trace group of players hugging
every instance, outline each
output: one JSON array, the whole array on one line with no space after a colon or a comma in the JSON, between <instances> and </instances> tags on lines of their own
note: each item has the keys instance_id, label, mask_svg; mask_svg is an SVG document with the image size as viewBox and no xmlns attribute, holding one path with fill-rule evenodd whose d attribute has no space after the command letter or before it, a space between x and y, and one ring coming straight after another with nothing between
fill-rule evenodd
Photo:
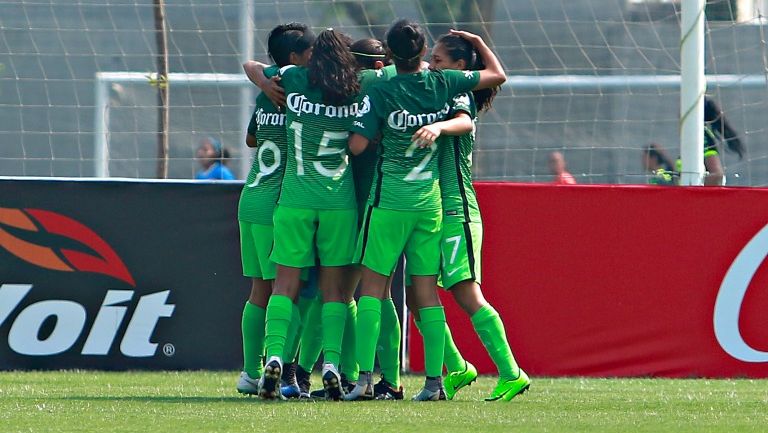
<instances>
[{"instance_id":1,"label":"group of players hugging","mask_svg":"<svg viewBox=\"0 0 768 433\"><path fill-rule=\"evenodd\" d=\"M471 161L477 113L490 108L497 90L505 80L504 68L480 36L454 29L436 40L428 63L422 60L427 52L425 32L417 23L402 18L390 26L385 45L376 39L351 40L347 35L329 28L315 36L305 24L293 23L276 26L268 36L268 53L274 65L250 61L243 65L249 79L261 88L245 141L257 152L241 195L238 212L243 272L253 283L242 317L244 367L236 386L239 392L272 399L320 397L331 400L403 399L400 375L400 324L391 296L391 276L401 255L405 255L406 301L424 341L426 381L423 388L411 398L417 401L449 400L478 377L476 368L462 357L451 336L437 290L448 290L468 316L499 372L498 384L486 400L507 401L529 389L530 379L514 360L499 314L484 298L480 287L482 224L471 178ZM322 389L310 392L310 373L322 351ZM374 385L373 372L377 356L382 378ZM359 300L353 297L359 284Z\"/></svg>"}]
</instances>

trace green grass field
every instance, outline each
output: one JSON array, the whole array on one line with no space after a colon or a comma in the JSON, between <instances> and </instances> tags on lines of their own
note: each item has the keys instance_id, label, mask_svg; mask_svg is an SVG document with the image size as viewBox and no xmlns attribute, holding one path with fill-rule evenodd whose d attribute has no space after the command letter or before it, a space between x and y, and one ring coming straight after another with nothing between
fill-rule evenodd
<instances>
[{"instance_id":1,"label":"green grass field","mask_svg":"<svg viewBox=\"0 0 768 433\"><path fill-rule=\"evenodd\" d=\"M274 432L283 431L306 432L475 432L763 432L768 431L768 381L746 380L582 379L560 379L534 378L530 392L508 403L482 401L496 383L491 377L481 377L474 386L461 391L452 402L423 403L386 401L349 403L337 402L266 402L236 394L234 387L238 372L174 372L128 373L67 371L63 372L0 372L0 432ZM422 378L409 376L404 379L408 397L418 390Z\"/></svg>"}]
</instances>

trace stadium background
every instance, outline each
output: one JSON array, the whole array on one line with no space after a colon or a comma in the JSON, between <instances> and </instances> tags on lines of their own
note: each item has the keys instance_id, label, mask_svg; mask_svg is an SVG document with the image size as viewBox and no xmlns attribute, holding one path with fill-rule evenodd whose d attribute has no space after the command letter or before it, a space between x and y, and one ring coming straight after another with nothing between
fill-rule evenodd
<instances>
[{"instance_id":1,"label":"stadium background","mask_svg":"<svg viewBox=\"0 0 768 433\"><path fill-rule=\"evenodd\" d=\"M4 175L93 177L94 74L105 71L155 72L153 8L150 1L76 2L53 0L46 2L17 1L0 3L0 140L0 172ZM318 29L331 25L356 37L380 35L395 16L410 16L426 23L432 35L443 33L454 20L467 20L459 26L489 32L491 43L511 75L537 76L571 74L591 76L679 74L680 19L671 2L616 0L503 0L433 2L396 0L352 2L254 1L254 17L256 57L265 61L263 40L274 23L295 20L307 22ZM539 182L550 180L545 158L551 149L563 150L573 172L580 183L644 183L647 179L639 162L642 147L655 140L677 155L678 90L654 87L642 89L567 89L502 92L493 112L482 117L474 166L476 178ZM240 74L238 41L240 1L171 0L166 2L170 72ZM191 90L171 86L170 178L191 178L196 167L193 157L198 140L207 135L219 136L242 159L242 132L238 123L239 95L236 90L205 88ZM115 85L112 85L109 133L112 177L155 177L156 91L152 86ZM729 153L724 156L729 185L768 185L767 132L764 125L768 85L757 88L711 88L736 129L743 132L748 156L742 162ZM763 74L766 69L765 25L734 23L727 1L709 1L706 64L708 74ZM483 15L470 13L477 5Z\"/></svg>"}]
</instances>

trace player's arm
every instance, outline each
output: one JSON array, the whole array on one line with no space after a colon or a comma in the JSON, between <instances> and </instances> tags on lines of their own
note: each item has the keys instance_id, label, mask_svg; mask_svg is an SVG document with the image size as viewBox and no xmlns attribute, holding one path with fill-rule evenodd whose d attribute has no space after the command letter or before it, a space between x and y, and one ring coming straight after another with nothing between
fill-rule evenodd
<instances>
[{"instance_id":1,"label":"player's arm","mask_svg":"<svg viewBox=\"0 0 768 433\"><path fill-rule=\"evenodd\" d=\"M366 137L360 134L356 133L351 133L348 142L348 146L351 154L356 156L362 153L366 149L369 144L370 140Z\"/></svg>"},{"instance_id":2,"label":"player's arm","mask_svg":"<svg viewBox=\"0 0 768 433\"><path fill-rule=\"evenodd\" d=\"M246 138L245 142L246 144L249 148L253 148L257 147L257 139L255 135L247 134L246 133Z\"/></svg>"},{"instance_id":3,"label":"player's arm","mask_svg":"<svg viewBox=\"0 0 768 433\"><path fill-rule=\"evenodd\" d=\"M496 56L483 40L480 36L474 34L469 32L450 29L450 33L461 37L470 42L477 51L486 68L479 71L479 81L472 90L491 88L499 86L506 81L506 74L502 65Z\"/></svg>"},{"instance_id":4,"label":"player's arm","mask_svg":"<svg viewBox=\"0 0 768 433\"><path fill-rule=\"evenodd\" d=\"M256 116L256 111L252 115L247 128L245 143L249 148L253 148L257 147L257 138L256 136L258 128Z\"/></svg>"},{"instance_id":5,"label":"player's arm","mask_svg":"<svg viewBox=\"0 0 768 433\"><path fill-rule=\"evenodd\" d=\"M285 101L286 99L284 89L278 84L280 80L279 76L272 77L271 79L265 75L264 70L269 65L253 60L249 60L243 64L244 71L249 80L261 89L261 90L276 106L281 107L285 106Z\"/></svg>"},{"instance_id":6,"label":"player's arm","mask_svg":"<svg viewBox=\"0 0 768 433\"><path fill-rule=\"evenodd\" d=\"M458 112L453 118L443 121L433 123L422 127L414 133L411 140L420 147L428 147L438 139L441 135L456 136L463 135L472 131L473 125L471 117L465 112Z\"/></svg>"}]
</instances>

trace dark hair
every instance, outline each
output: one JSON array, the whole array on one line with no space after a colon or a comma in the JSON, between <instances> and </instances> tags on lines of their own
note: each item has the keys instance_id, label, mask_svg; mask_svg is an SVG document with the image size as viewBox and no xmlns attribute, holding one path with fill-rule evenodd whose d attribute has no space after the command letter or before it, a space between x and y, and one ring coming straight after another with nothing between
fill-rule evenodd
<instances>
[{"instance_id":1,"label":"dark hair","mask_svg":"<svg viewBox=\"0 0 768 433\"><path fill-rule=\"evenodd\" d=\"M395 65L400 69L407 71L411 71L418 70L421 63L421 55L426 43L426 38L424 32L418 23L412 22L406 19L400 19L391 25L386 35L386 43L392 55Z\"/></svg>"},{"instance_id":2,"label":"dark hair","mask_svg":"<svg viewBox=\"0 0 768 433\"><path fill-rule=\"evenodd\" d=\"M672 161L664 150L659 144L655 143L650 143L645 150L648 157L656 161L664 170L669 171L674 171L674 165Z\"/></svg>"},{"instance_id":3,"label":"dark hair","mask_svg":"<svg viewBox=\"0 0 768 433\"><path fill-rule=\"evenodd\" d=\"M371 38L365 38L357 41L351 45L350 49L355 58L359 70L360 69L374 69L376 61L381 61L385 66L391 63L390 59L387 57L386 50L383 43L377 39Z\"/></svg>"},{"instance_id":4,"label":"dark hair","mask_svg":"<svg viewBox=\"0 0 768 433\"><path fill-rule=\"evenodd\" d=\"M286 24L281 24L272 29L268 37L268 56L280 67L290 64L290 54L293 53L301 54L312 46L315 39L314 35L305 24L294 22Z\"/></svg>"},{"instance_id":5,"label":"dark hair","mask_svg":"<svg viewBox=\"0 0 768 433\"><path fill-rule=\"evenodd\" d=\"M307 66L308 72L308 80L311 87L317 87L321 90L324 103L330 105L343 105L349 103L352 97L359 93L360 87L355 68L356 64L355 59L350 50L351 40L348 36L328 28L319 34L313 46L313 53Z\"/></svg>"},{"instance_id":6,"label":"dark hair","mask_svg":"<svg viewBox=\"0 0 768 433\"><path fill-rule=\"evenodd\" d=\"M745 151L744 145L736 132L727 121L720 107L716 104L714 100L705 96L704 101L704 120L711 128L712 132L716 134L718 138L726 144L728 150L738 154L741 160Z\"/></svg>"},{"instance_id":7,"label":"dark hair","mask_svg":"<svg viewBox=\"0 0 768 433\"><path fill-rule=\"evenodd\" d=\"M464 38L456 35L447 34L438 38L437 43L442 44L452 61L464 60L468 70L481 70L486 68L480 56L472 44ZM479 111L486 111L492 107L492 102L499 90L499 86L491 88L476 90L472 92Z\"/></svg>"}]
</instances>

